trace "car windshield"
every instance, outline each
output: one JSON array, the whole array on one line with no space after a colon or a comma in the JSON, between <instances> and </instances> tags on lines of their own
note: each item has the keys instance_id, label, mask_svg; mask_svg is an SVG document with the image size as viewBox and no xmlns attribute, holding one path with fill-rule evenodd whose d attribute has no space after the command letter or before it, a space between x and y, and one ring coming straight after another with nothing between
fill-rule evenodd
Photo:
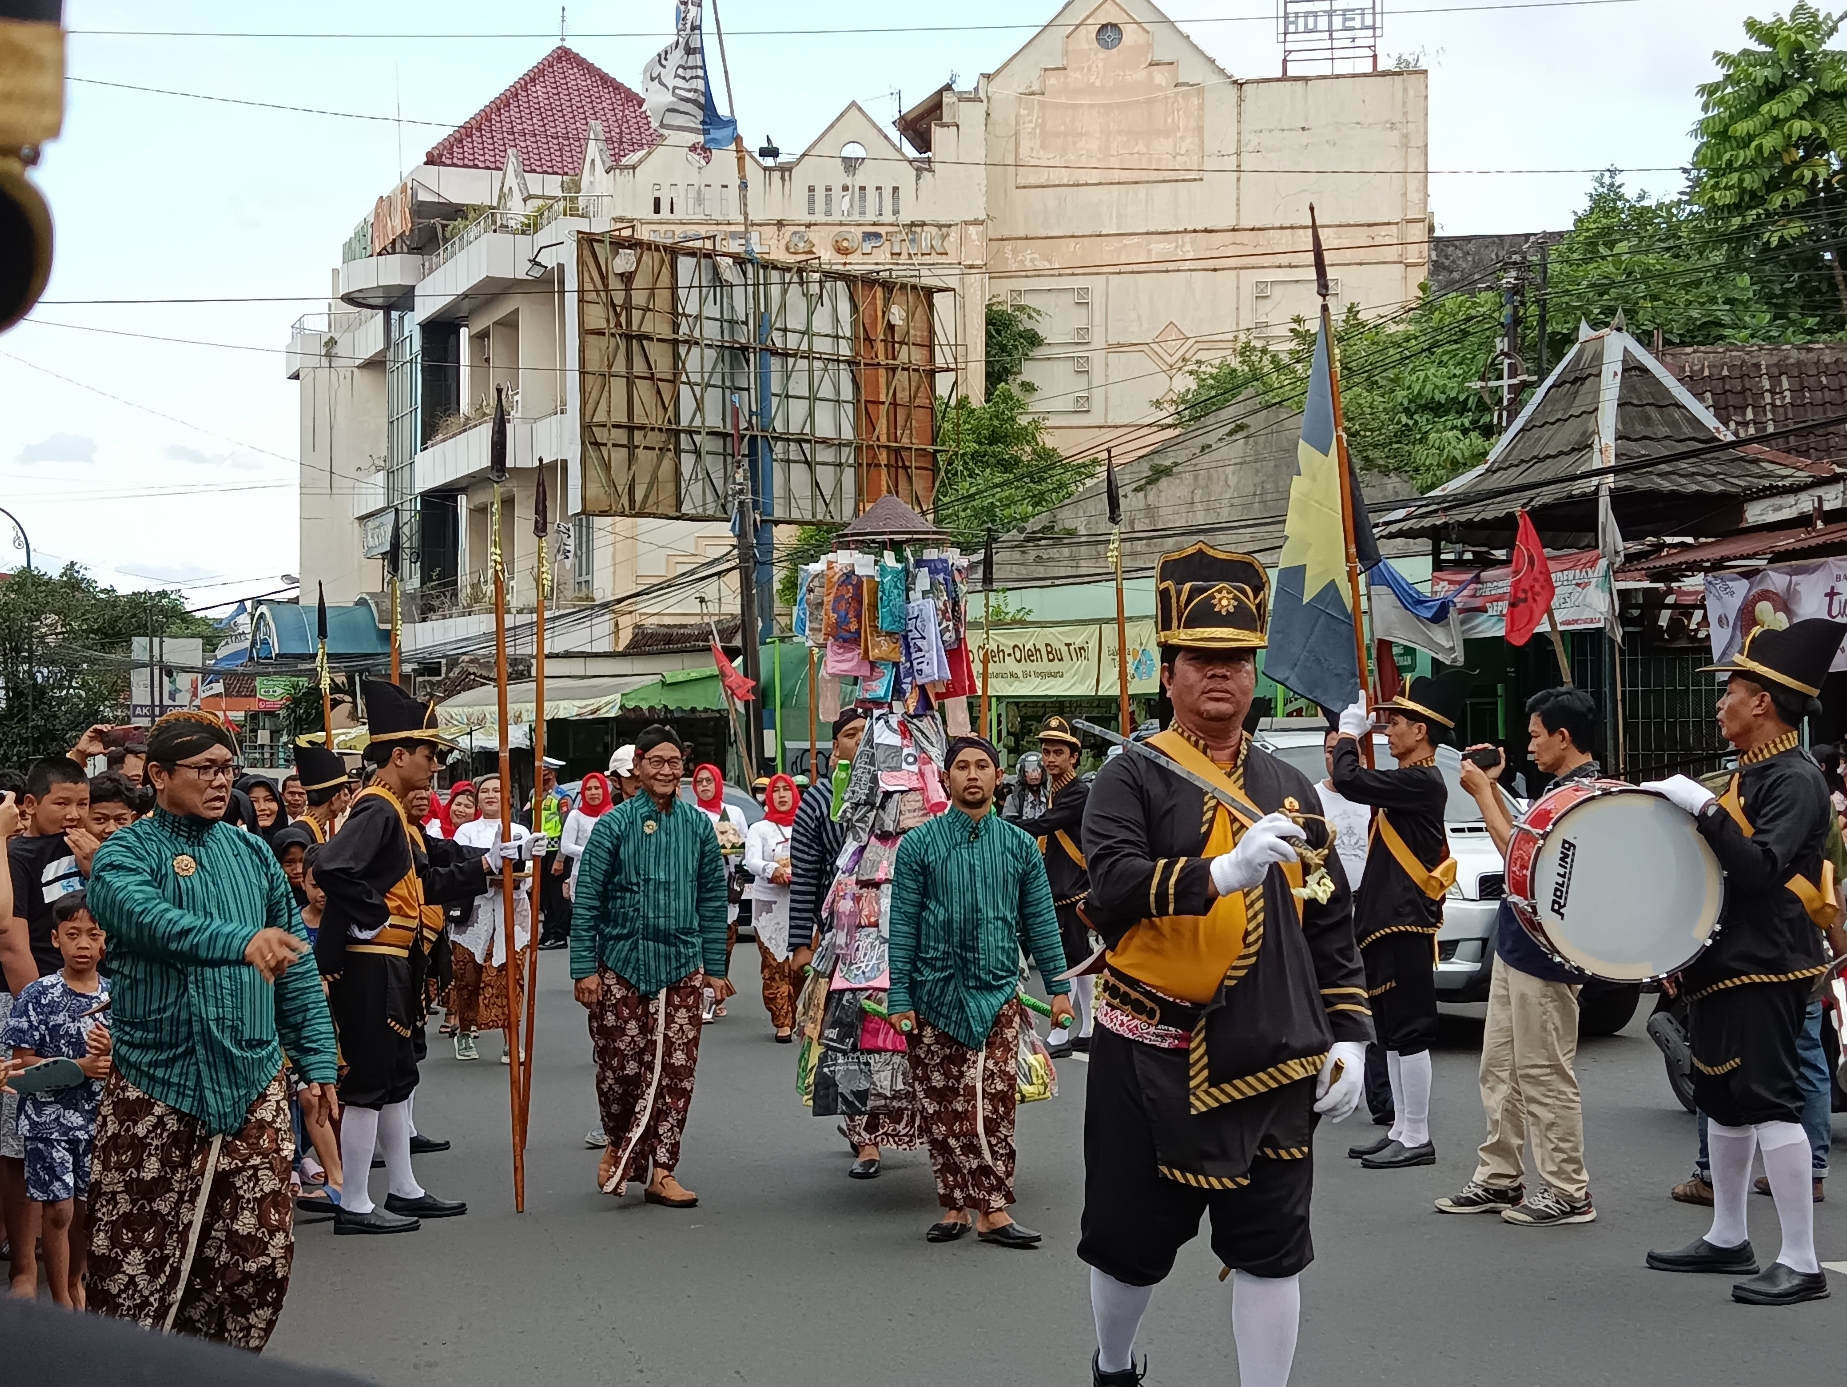
<instances>
[{"instance_id":1,"label":"car windshield","mask_svg":"<svg viewBox=\"0 0 1847 1387\"><path fill-rule=\"evenodd\" d=\"M1284 734L1259 734L1258 743L1317 783L1328 778L1322 740L1317 736L1311 741L1301 732ZM1459 779L1460 757L1450 748L1439 748L1438 765L1444 776L1449 795L1445 817L1450 824L1480 824L1483 816L1472 796L1462 789ZM1382 736L1375 736L1373 743L1376 764L1383 768L1395 765Z\"/></svg>"}]
</instances>

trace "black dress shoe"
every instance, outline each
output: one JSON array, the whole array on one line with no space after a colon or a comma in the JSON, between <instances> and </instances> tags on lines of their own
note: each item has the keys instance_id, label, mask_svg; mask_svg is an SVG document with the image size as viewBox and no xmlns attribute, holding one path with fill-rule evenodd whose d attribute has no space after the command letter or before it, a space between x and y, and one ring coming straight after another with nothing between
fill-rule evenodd
<instances>
[{"instance_id":1,"label":"black dress shoe","mask_svg":"<svg viewBox=\"0 0 1847 1387\"><path fill-rule=\"evenodd\" d=\"M375 1156L370 1163L370 1169L382 1169L386 1168L386 1162L382 1156Z\"/></svg>"},{"instance_id":2,"label":"black dress shoe","mask_svg":"<svg viewBox=\"0 0 1847 1387\"><path fill-rule=\"evenodd\" d=\"M1093 1354L1092 1372L1093 1378L1093 1387L1141 1387L1147 1371L1147 1363L1145 1357L1141 1366L1138 1370L1132 1361L1130 1367L1120 1371L1104 1372L1098 1365L1098 1355Z\"/></svg>"},{"instance_id":3,"label":"black dress shoe","mask_svg":"<svg viewBox=\"0 0 1847 1387\"><path fill-rule=\"evenodd\" d=\"M877 1178L880 1172L880 1160L876 1158L857 1159L849 1171L849 1177L859 1180L869 1180Z\"/></svg>"},{"instance_id":4,"label":"black dress shoe","mask_svg":"<svg viewBox=\"0 0 1847 1387\"><path fill-rule=\"evenodd\" d=\"M1074 1050L1079 1053L1088 1053L1091 1047L1091 1036L1075 1036L1071 1042Z\"/></svg>"},{"instance_id":5,"label":"black dress shoe","mask_svg":"<svg viewBox=\"0 0 1847 1387\"><path fill-rule=\"evenodd\" d=\"M338 1210L338 1205L323 1192L314 1195L302 1194L296 1196L294 1202L294 1212L298 1222L321 1222L333 1218Z\"/></svg>"},{"instance_id":6,"label":"black dress shoe","mask_svg":"<svg viewBox=\"0 0 1847 1387\"><path fill-rule=\"evenodd\" d=\"M978 1231L977 1236L979 1240L1009 1248L1026 1249L1037 1247L1043 1236L1038 1232L1024 1227L1014 1222L1009 1223L987 1231Z\"/></svg>"},{"instance_id":7,"label":"black dress shoe","mask_svg":"<svg viewBox=\"0 0 1847 1387\"><path fill-rule=\"evenodd\" d=\"M1070 1057L1074 1052L1074 1041L1068 1039L1056 1045L1047 1047L1047 1053L1050 1058L1056 1059Z\"/></svg>"},{"instance_id":8,"label":"black dress shoe","mask_svg":"<svg viewBox=\"0 0 1847 1387\"><path fill-rule=\"evenodd\" d=\"M1384 1151L1386 1147L1392 1144L1392 1139L1388 1136L1381 1136L1372 1142L1348 1147L1347 1154L1348 1158L1356 1159L1376 1155Z\"/></svg>"},{"instance_id":9,"label":"black dress shoe","mask_svg":"<svg viewBox=\"0 0 1847 1387\"><path fill-rule=\"evenodd\" d=\"M413 1134L410 1139L409 1148L413 1155L442 1152L451 1149L452 1142L446 1140L429 1138L421 1134Z\"/></svg>"},{"instance_id":10,"label":"black dress shoe","mask_svg":"<svg viewBox=\"0 0 1847 1387\"><path fill-rule=\"evenodd\" d=\"M1686 1247L1672 1251L1651 1250L1646 1256L1645 1265L1652 1269L1675 1272L1755 1275L1759 1268L1750 1241L1728 1248L1717 1247L1701 1238Z\"/></svg>"},{"instance_id":11,"label":"black dress shoe","mask_svg":"<svg viewBox=\"0 0 1847 1387\"><path fill-rule=\"evenodd\" d=\"M465 1202L444 1200L427 1193L415 1198L404 1198L389 1193L384 1205L391 1213L418 1218L440 1218L466 1215L468 1206Z\"/></svg>"},{"instance_id":12,"label":"black dress shoe","mask_svg":"<svg viewBox=\"0 0 1847 1387\"><path fill-rule=\"evenodd\" d=\"M1742 1303L1764 1305L1790 1305L1829 1297L1830 1293L1826 1272L1802 1273L1780 1262L1773 1262L1766 1270L1748 1280L1735 1284L1732 1289L1732 1298Z\"/></svg>"},{"instance_id":13,"label":"black dress shoe","mask_svg":"<svg viewBox=\"0 0 1847 1387\"><path fill-rule=\"evenodd\" d=\"M421 1225L419 1219L400 1215L374 1206L372 1210L362 1214L354 1213L344 1208L337 1209L334 1218L334 1235L381 1234L403 1233L418 1230Z\"/></svg>"},{"instance_id":14,"label":"black dress shoe","mask_svg":"<svg viewBox=\"0 0 1847 1387\"><path fill-rule=\"evenodd\" d=\"M972 1227L972 1222L941 1221L930 1226L926 1234L927 1241L934 1243L942 1243L953 1242L968 1233Z\"/></svg>"},{"instance_id":15,"label":"black dress shoe","mask_svg":"<svg viewBox=\"0 0 1847 1387\"><path fill-rule=\"evenodd\" d=\"M1369 1169L1395 1169L1434 1165L1436 1161L1434 1142L1427 1142L1415 1147L1407 1147L1402 1142L1392 1141L1374 1155L1363 1156L1360 1161L1361 1167Z\"/></svg>"}]
</instances>

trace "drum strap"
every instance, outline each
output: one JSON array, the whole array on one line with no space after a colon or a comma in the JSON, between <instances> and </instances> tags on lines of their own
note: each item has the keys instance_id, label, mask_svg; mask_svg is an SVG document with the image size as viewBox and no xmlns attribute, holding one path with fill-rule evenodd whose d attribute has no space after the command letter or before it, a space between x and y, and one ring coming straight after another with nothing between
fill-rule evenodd
<instances>
[{"instance_id":1,"label":"drum strap","mask_svg":"<svg viewBox=\"0 0 1847 1387\"><path fill-rule=\"evenodd\" d=\"M1799 899L1812 922L1819 928L1825 929L1834 924L1839 912L1836 896L1835 872L1832 861L1823 859L1819 886L1799 874L1793 875L1784 885ZM1720 805L1734 821L1746 837L1754 837L1754 828L1744 815L1739 775L1734 773L1725 794L1719 798Z\"/></svg>"},{"instance_id":2,"label":"drum strap","mask_svg":"<svg viewBox=\"0 0 1847 1387\"><path fill-rule=\"evenodd\" d=\"M1382 838L1399 866L1427 897L1433 900L1441 900L1454 885L1457 877L1457 863L1453 856L1447 856L1433 869L1426 868L1417 858L1390 822L1387 813L1381 809L1375 813L1373 820L1373 834Z\"/></svg>"}]
</instances>

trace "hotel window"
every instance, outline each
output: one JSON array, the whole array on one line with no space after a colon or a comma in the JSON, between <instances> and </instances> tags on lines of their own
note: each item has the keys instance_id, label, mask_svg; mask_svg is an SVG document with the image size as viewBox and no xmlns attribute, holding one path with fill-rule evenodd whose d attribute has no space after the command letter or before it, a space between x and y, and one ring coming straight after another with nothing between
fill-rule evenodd
<instances>
[{"instance_id":1,"label":"hotel window","mask_svg":"<svg viewBox=\"0 0 1847 1387\"><path fill-rule=\"evenodd\" d=\"M832 185L826 185L824 190L825 200L825 208L824 215L831 218L834 213L834 189Z\"/></svg>"},{"instance_id":2,"label":"hotel window","mask_svg":"<svg viewBox=\"0 0 1847 1387\"><path fill-rule=\"evenodd\" d=\"M815 185L809 185L807 191L807 212L810 217L817 215L817 189Z\"/></svg>"},{"instance_id":3,"label":"hotel window","mask_svg":"<svg viewBox=\"0 0 1847 1387\"><path fill-rule=\"evenodd\" d=\"M891 215L894 220L898 219L900 215L900 187L894 186L891 191Z\"/></svg>"},{"instance_id":4,"label":"hotel window","mask_svg":"<svg viewBox=\"0 0 1847 1387\"><path fill-rule=\"evenodd\" d=\"M882 219L885 214L885 189L881 185L876 191L876 215Z\"/></svg>"},{"instance_id":5,"label":"hotel window","mask_svg":"<svg viewBox=\"0 0 1847 1387\"><path fill-rule=\"evenodd\" d=\"M653 184L652 206L653 214L660 215L662 211L662 184Z\"/></svg>"},{"instance_id":6,"label":"hotel window","mask_svg":"<svg viewBox=\"0 0 1847 1387\"><path fill-rule=\"evenodd\" d=\"M700 215L708 217L712 215L714 203L713 198L713 185L702 185L701 192L699 210Z\"/></svg>"},{"instance_id":7,"label":"hotel window","mask_svg":"<svg viewBox=\"0 0 1847 1387\"><path fill-rule=\"evenodd\" d=\"M668 209L669 215L677 215L677 204L679 192L679 184L669 185Z\"/></svg>"},{"instance_id":8,"label":"hotel window","mask_svg":"<svg viewBox=\"0 0 1847 1387\"><path fill-rule=\"evenodd\" d=\"M718 185L719 201L719 218L723 220L729 218L729 183Z\"/></svg>"},{"instance_id":9,"label":"hotel window","mask_svg":"<svg viewBox=\"0 0 1847 1387\"><path fill-rule=\"evenodd\" d=\"M858 215L862 218L866 217L868 208L867 189L866 185L859 185L858 190Z\"/></svg>"},{"instance_id":10,"label":"hotel window","mask_svg":"<svg viewBox=\"0 0 1847 1387\"><path fill-rule=\"evenodd\" d=\"M572 517L572 584L575 594L590 595L594 587L594 546L595 532L594 521L591 516L581 514Z\"/></svg>"}]
</instances>

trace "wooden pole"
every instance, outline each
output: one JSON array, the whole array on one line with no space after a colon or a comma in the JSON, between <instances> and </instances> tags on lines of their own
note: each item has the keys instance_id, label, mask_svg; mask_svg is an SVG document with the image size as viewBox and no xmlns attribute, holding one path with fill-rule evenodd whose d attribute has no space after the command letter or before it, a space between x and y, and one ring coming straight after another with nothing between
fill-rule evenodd
<instances>
[{"instance_id":1,"label":"wooden pole","mask_svg":"<svg viewBox=\"0 0 1847 1387\"><path fill-rule=\"evenodd\" d=\"M1321 307L1321 328L1328 346L1330 383L1340 484L1349 596L1355 643L1356 665L1362 691L1373 697L1373 681L1361 602L1351 470L1343 417L1336 353L1329 307L1324 297ZM1374 764L1372 738L1361 739L1361 752L1368 768Z\"/></svg>"},{"instance_id":2,"label":"wooden pole","mask_svg":"<svg viewBox=\"0 0 1847 1387\"><path fill-rule=\"evenodd\" d=\"M521 1121L523 1067L519 1044L520 998L520 975L515 930L515 873L512 863L503 863L500 874L502 896L507 1018L505 1037L508 1048L510 1117L512 1142L515 1210L523 1213L524 1173ZM506 586L502 530L501 486L495 482L492 511L492 563L494 579L495 641L499 728L498 767L500 782L500 839L504 851L512 846L511 802L513 782L510 769Z\"/></svg>"},{"instance_id":3,"label":"wooden pole","mask_svg":"<svg viewBox=\"0 0 1847 1387\"><path fill-rule=\"evenodd\" d=\"M535 783L532 819L533 832L542 832L543 788L546 720L545 716L546 606L549 577L549 538L542 533L546 518L541 514L535 521L535 531L539 531L536 579L534 672L535 706L531 743ZM518 1126L519 1148L525 1150L529 1128L533 1057L536 1052L537 935L540 923L544 870L541 864L534 862L530 892L531 934L528 945L524 1029L526 1044Z\"/></svg>"},{"instance_id":4,"label":"wooden pole","mask_svg":"<svg viewBox=\"0 0 1847 1387\"><path fill-rule=\"evenodd\" d=\"M818 740L818 714L817 659L815 647L810 643L807 647L808 675L809 779L811 788L819 783Z\"/></svg>"},{"instance_id":5,"label":"wooden pole","mask_svg":"<svg viewBox=\"0 0 1847 1387\"><path fill-rule=\"evenodd\" d=\"M390 679L393 684L402 684L401 663L401 581L395 573L391 576L391 593L392 607L390 633Z\"/></svg>"},{"instance_id":6,"label":"wooden pole","mask_svg":"<svg viewBox=\"0 0 1847 1387\"><path fill-rule=\"evenodd\" d=\"M1110 550L1114 574L1116 613L1119 697L1119 735L1129 737L1133 730L1129 686L1130 680L1127 653L1125 599L1121 557L1120 532L1119 527L1112 531Z\"/></svg>"},{"instance_id":7,"label":"wooden pole","mask_svg":"<svg viewBox=\"0 0 1847 1387\"><path fill-rule=\"evenodd\" d=\"M1548 605L1547 616L1550 637L1563 684L1569 688L1573 683L1559 625L1553 607Z\"/></svg>"},{"instance_id":8,"label":"wooden pole","mask_svg":"<svg viewBox=\"0 0 1847 1387\"><path fill-rule=\"evenodd\" d=\"M317 675L320 686L323 717L323 735L325 748L334 750L331 704L331 676L327 657L328 623L324 594L324 583L317 583ZM150 683L150 704L155 698L152 677ZM150 655L154 644L150 639Z\"/></svg>"},{"instance_id":9,"label":"wooden pole","mask_svg":"<svg viewBox=\"0 0 1847 1387\"><path fill-rule=\"evenodd\" d=\"M981 690L980 719L982 736L991 742L993 738L990 683L991 627L991 592L984 592L984 640L981 665Z\"/></svg>"}]
</instances>

